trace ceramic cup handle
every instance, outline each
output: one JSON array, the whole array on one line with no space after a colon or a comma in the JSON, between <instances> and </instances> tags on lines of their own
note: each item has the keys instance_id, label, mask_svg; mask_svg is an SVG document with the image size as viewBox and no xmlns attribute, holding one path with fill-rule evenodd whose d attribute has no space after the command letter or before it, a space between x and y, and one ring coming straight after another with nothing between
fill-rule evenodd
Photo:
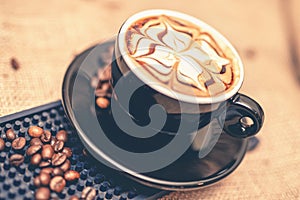
<instances>
[{"instance_id":1,"label":"ceramic cup handle","mask_svg":"<svg viewBox=\"0 0 300 200\"><path fill-rule=\"evenodd\" d=\"M252 136L256 134L261 128L263 124L264 118L264 114L263 110L259 104L248 96L238 93L232 98L228 101L227 108L226 116L224 126L224 131L230 135L236 137L240 138L244 138Z\"/></svg>"}]
</instances>

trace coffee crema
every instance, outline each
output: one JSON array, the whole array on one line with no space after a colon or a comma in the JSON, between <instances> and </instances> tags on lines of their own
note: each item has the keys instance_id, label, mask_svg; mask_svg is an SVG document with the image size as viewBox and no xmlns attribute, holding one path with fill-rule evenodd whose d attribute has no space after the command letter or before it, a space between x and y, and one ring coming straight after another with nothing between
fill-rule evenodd
<instances>
[{"instance_id":1,"label":"coffee crema","mask_svg":"<svg viewBox=\"0 0 300 200\"><path fill-rule=\"evenodd\" d=\"M160 15L158 16L146 17L135 22L130 26L126 32L126 44L130 58L137 63L137 66L141 66L141 72L152 80L158 81L171 90L182 94L200 97L210 97L220 95L232 89L238 81L239 77L239 66L235 63L233 54L224 45L221 47L211 33L192 23L182 19L177 18L173 16Z\"/></svg>"}]
</instances>

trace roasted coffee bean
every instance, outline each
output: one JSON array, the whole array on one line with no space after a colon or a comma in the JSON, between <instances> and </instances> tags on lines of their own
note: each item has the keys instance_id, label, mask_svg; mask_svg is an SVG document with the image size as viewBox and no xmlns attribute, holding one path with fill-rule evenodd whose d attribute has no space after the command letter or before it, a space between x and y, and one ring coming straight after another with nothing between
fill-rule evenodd
<instances>
[{"instance_id":1,"label":"roasted coffee bean","mask_svg":"<svg viewBox=\"0 0 300 200\"><path fill-rule=\"evenodd\" d=\"M66 155L69 159L72 155L72 150L68 147L64 147L62 151L62 153L66 154Z\"/></svg>"},{"instance_id":2,"label":"roasted coffee bean","mask_svg":"<svg viewBox=\"0 0 300 200\"><path fill-rule=\"evenodd\" d=\"M68 139L68 135L66 131L64 130L59 130L61 131L57 132L56 137L57 140L62 140L60 141L66 142Z\"/></svg>"},{"instance_id":3,"label":"roasted coffee bean","mask_svg":"<svg viewBox=\"0 0 300 200\"><path fill-rule=\"evenodd\" d=\"M64 172L61 168L57 167L53 169L52 175L55 176L63 176Z\"/></svg>"},{"instance_id":4,"label":"roasted coffee bean","mask_svg":"<svg viewBox=\"0 0 300 200\"><path fill-rule=\"evenodd\" d=\"M111 98L112 94L111 90L105 91L101 89L96 89L95 92L95 96L98 97L104 97Z\"/></svg>"},{"instance_id":5,"label":"roasted coffee bean","mask_svg":"<svg viewBox=\"0 0 300 200\"><path fill-rule=\"evenodd\" d=\"M1 137L0 140L0 151L4 150L5 148L5 143L3 139Z\"/></svg>"},{"instance_id":6,"label":"roasted coffee bean","mask_svg":"<svg viewBox=\"0 0 300 200\"><path fill-rule=\"evenodd\" d=\"M66 161L67 157L65 154L61 153L56 153L58 154L54 154L52 157L52 166L59 166L61 165Z\"/></svg>"},{"instance_id":7,"label":"roasted coffee bean","mask_svg":"<svg viewBox=\"0 0 300 200\"><path fill-rule=\"evenodd\" d=\"M74 195L70 197L69 200L79 200L79 197L75 195Z\"/></svg>"},{"instance_id":8,"label":"roasted coffee bean","mask_svg":"<svg viewBox=\"0 0 300 200\"><path fill-rule=\"evenodd\" d=\"M90 83L93 88L96 88L98 84L99 81L97 77L96 78L95 76L91 78L91 82Z\"/></svg>"},{"instance_id":9,"label":"roasted coffee bean","mask_svg":"<svg viewBox=\"0 0 300 200\"><path fill-rule=\"evenodd\" d=\"M95 91L95 94L97 97L96 93L102 93L100 92L105 93L111 93L111 84L107 81L101 81L101 79L98 83L98 84Z\"/></svg>"},{"instance_id":10,"label":"roasted coffee bean","mask_svg":"<svg viewBox=\"0 0 300 200\"><path fill-rule=\"evenodd\" d=\"M21 165L24 161L24 156L20 154L13 154L9 159L10 164L16 166L17 166Z\"/></svg>"},{"instance_id":11,"label":"roasted coffee bean","mask_svg":"<svg viewBox=\"0 0 300 200\"><path fill-rule=\"evenodd\" d=\"M7 140L11 141L15 139L16 137L16 135L12 129L8 129L6 132L6 136Z\"/></svg>"},{"instance_id":12,"label":"roasted coffee bean","mask_svg":"<svg viewBox=\"0 0 300 200\"><path fill-rule=\"evenodd\" d=\"M42 188L38 188L35 192L35 199L38 200L46 200L50 199L50 191L49 189L45 187L40 187Z\"/></svg>"},{"instance_id":13,"label":"roasted coffee bean","mask_svg":"<svg viewBox=\"0 0 300 200\"><path fill-rule=\"evenodd\" d=\"M101 79L103 75L102 75L105 69L105 66L104 68L102 67L100 68L98 68L97 74L97 78L99 81L103 81ZM101 60L102 62L102 59ZM105 63L105 65L106 65L106 64Z\"/></svg>"},{"instance_id":14,"label":"roasted coffee bean","mask_svg":"<svg viewBox=\"0 0 300 200\"><path fill-rule=\"evenodd\" d=\"M80 178L80 174L76 171L74 170L70 170L66 172L65 172L64 176L65 180L69 181L73 181L79 179Z\"/></svg>"},{"instance_id":15,"label":"roasted coffee bean","mask_svg":"<svg viewBox=\"0 0 300 200\"><path fill-rule=\"evenodd\" d=\"M24 148L26 144L26 139L23 137L19 137L17 138L14 140L13 140L12 144L12 148L16 150L19 150Z\"/></svg>"},{"instance_id":16,"label":"roasted coffee bean","mask_svg":"<svg viewBox=\"0 0 300 200\"><path fill-rule=\"evenodd\" d=\"M64 188L66 184L66 182L62 176L56 176L52 178L50 182L50 189L55 192L59 193L62 192L62 191Z\"/></svg>"},{"instance_id":17,"label":"roasted coffee bean","mask_svg":"<svg viewBox=\"0 0 300 200\"><path fill-rule=\"evenodd\" d=\"M31 147L32 146L37 145L41 145L39 146L43 145L42 141L38 138L32 138L30 142Z\"/></svg>"},{"instance_id":18,"label":"roasted coffee bean","mask_svg":"<svg viewBox=\"0 0 300 200\"><path fill-rule=\"evenodd\" d=\"M40 180L41 185L47 186L48 185L49 185L51 178L49 174L47 173L40 173L40 175L38 176Z\"/></svg>"},{"instance_id":19,"label":"roasted coffee bean","mask_svg":"<svg viewBox=\"0 0 300 200\"><path fill-rule=\"evenodd\" d=\"M109 100L106 98L102 97L98 97L96 100L96 102L97 106L101 108L102 109L103 109L107 108L110 104Z\"/></svg>"},{"instance_id":20,"label":"roasted coffee bean","mask_svg":"<svg viewBox=\"0 0 300 200\"><path fill-rule=\"evenodd\" d=\"M52 175L53 171L53 168L49 167L45 168L44 168L39 172L42 173L46 173L50 175Z\"/></svg>"},{"instance_id":21,"label":"roasted coffee bean","mask_svg":"<svg viewBox=\"0 0 300 200\"><path fill-rule=\"evenodd\" d=\"M59 152L63 150L64 146L64 142L60 140L58 140L54 143L53 148L55 152Z\"/></svg>"},{"instance_id":22,"label":"roasted coffee bean","mask_svg":"<svg viewBox=\"0 0 300 200\"><path fill-rule=\"evenodd\" d=\"M98 73L98 77L100 81L109 81L111 78L111 67L112 66L108 65L104 68L99 68Z\"/></svg>"},{"instance_id":23,"label":"roasted coffee bean","mask_svg":"<svg viewBox=\"0 0 300 200\"><path fill-rule=\"evenodd\" d=\"M32 145L34 146L30 146L26 151L26 154L29 156L31 156L35 154L41 150L42 146L38 145Z\"/></svg>"},{"instance_id":24,"label":"roasted coffee bean","mask_svg":"<svg viewBox=\"0 0 300 200\"><path fill-rule=\"evenodd\" d=\"M54 151L51 145L49 144L45 144L47 145L42 146L42 157L44 160L51 159L54 154Z\"/></svg>"},{"instance_id":25,"label":"roasted coffee bean","mask_svg":"<svg viewBox=\"0 0 300 200\"><path fill-rule=\"evenodd\" d=\"M68 171L70 169L71 165L70 161L67 159L60 167L64 172Z\"/></svg>"},{"instance_id":26,"label":"roasted coffee bean","mask_svg":"<svg viewBox=\"0 0 300 200\"><path fill-rule=\"evenodd\" d=\"M45 161L42 161L39 165L40 168L49 167L51 165L51 161L49 160Z\"/></svg>"},{"instance_id":27,"label":"roasted coffee bean","mask_svg":"<svg viewBox=\"0 0 300 200\"><path fill-rule=\"evenodd\" d=\"M14 57L10 59L10 62L11 66L14 70L18 70L20 67L20 65L16 58L15 59Z\"/></svg>"},{"instance_id":28,"label":"roasted coffee bean","mask_svg":"<svg viewBox=\"0 0 300 200\"><path fill-rule=\"evenodd\" d=\"M52 136L50 131L45 130L42 134L40 138L43 143L47 143L51 141L51 138Z\"/></svg>"},{"instance_id":29,"label":"roasted coffee bean","mask_svg":"<svg viewBox=\"0 0 300 200\"><path fill-rule=\"evenodd\" d=\"M30 163L33 165L39 165L42 159L42 158L41 154L36 154L32 156L31 159Z\"/></svg>"},{"instance_id":30,"label":"roasted coffee bean","mask_svg":"<svg viewBox=\"0 0 300 200\"><path fill-rule=\"evenodd\" d=\"M34 178L33 183L36 187L40 187L41 185L40 177L38 176Z\"/></svg>"},{"instance_id":31,"label":"roasted coffee bean","mask_svg":"<svg viewBox=\"0 0 300 200\"><path fill-rule=\"evenodd\" d=\"M101 84L101 88L99 88L105 91L109 91L110 89L110 83L109 82L105 82Z\"/></svg>"},{"instance_id":32,"label":"roasted coffee bean","mask_svg":"<svg viewBox=\"0 0 300 200\"><path fill-rule=\"evenodd\" d=\"M44 130L41 128L37 126L32 126L28 129L28 133L31 137L38 138L43 134Z\"/></svg>"},{"instance_id":33,"label":"roasted coffee bean","mask_svg":"<svg viewBox=\"0 0 300 200\"><path fill-rule=\"evenodd\" d=\"M57 140L53 135L51 138L50 145L53 146Z\"/></svg>"},{"instance_id":34,"label":"roasted coffee bean","mask_svg":"<svg viewBox=\"0 0 300 200\"><path fill-rule=\"evenodd\" d=\"M107 91L103 91L102 89L96 89L95 92L95 96L98 97L106 97L108 93Z\"/></svg>"},{"instance_id":35,"label":"roasted coffee bean","mask_svg":"<svg viewBox=\"0 0 300 200\"><path fill-rule=\"evenodd\" d=\"M46 181L47 177L49 177L48 185L51 179L50 175L48 173L46 176L46 173L41 173L35 177L33 181L34 185L37 187L43 186L41 185L47 186L47 179ZM46 184L44 184L42 183L42 179L44 183L46 183Z\"/></svg>"},{"instance_id":36,"label":"roasted coffee bean","mask_svg":"<svg viewBox=\"0 0 300 200\"><path fill-rule=\"evenodd\" d=\"M84 188L81 195L81 199L90 200L94 200L96 196L96 190L94 188L90 187L85 187L87 188Z\"/></svg>"}]
</instances>

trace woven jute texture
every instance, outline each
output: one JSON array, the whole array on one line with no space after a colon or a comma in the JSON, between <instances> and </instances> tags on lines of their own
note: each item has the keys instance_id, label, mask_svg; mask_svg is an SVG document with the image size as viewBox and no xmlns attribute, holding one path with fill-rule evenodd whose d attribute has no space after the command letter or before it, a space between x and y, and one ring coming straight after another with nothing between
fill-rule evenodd
<instances>
[{"instance_id":1,"label":"woven jute texture","mask_svg":"<svg viewBox=\"0 0 300 200\"><path fill-rule=\"evenodd\" d=\"M141 1L87 0L66 1L58 0L48 1L30 0L26 1L8 0L1 0L0 5L0 116L12 113L53 101L61 98L61 86L65 71L75 55L87 48L91 45L111 37L117 33L119 27L126 18L138 11L151 8L163 8L181 11L201 19L214 27L225 35L233 44L240 54L245 66L245 80L241 91L257 100L265 110L266 116L264 127L259 134L260 144L254 151L248 153L242 163L233 174L215 185L197 191L187 192L173 192L162 199L262 199L300 199L300 174L299 170L300 162L300 87L294 76L293 69L290 59L285 22L282 17L282 1L277 0L227 1L210 1L176 0L170 1L148 0ZM12 69L9 62L13 56L20 62L20 70Z\"/></svg>"}]
</instances>

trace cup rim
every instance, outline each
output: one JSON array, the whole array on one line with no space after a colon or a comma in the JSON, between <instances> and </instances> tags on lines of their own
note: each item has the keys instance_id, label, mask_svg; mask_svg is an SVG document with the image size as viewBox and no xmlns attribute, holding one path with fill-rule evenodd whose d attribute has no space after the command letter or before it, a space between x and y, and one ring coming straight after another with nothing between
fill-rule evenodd
<instances>
[{"instance_id":1,"label":"cup rim","mask_svg":"<svg viewBox=\"0 0 300 200\"><path fill-rule=\"evenodd\" d=\"M231 43L219 32L214 28L201 20L190 15L176 11L163 9L152 9L148 10L141 11L129 17L122 25L118 33L116 40L116 45L115 45L118 50L118 52L125 62L126 66L133 72L136 64L128 55L128 51L126 43L121 41L126 41L126 32L129 27L135 22L140 19L148 17L153 16L167 15L172 17L181 18L207 30L209 30L209 33L213 35L214 38L221 40L232 53L239 69L239 78L237 82L232 86L232 89L224 93L214 96L205 97L193 96L180 93L174 90L170 90L166 89L164 84L158 82L152 85L147 85L157 91L163 95L170 97L177 100L189 103L198 104L210 104L217 103L225 101L233 96L238 92L242 85L244 78L244 69L243 64L240 57L238 53ZM149 78L142 73L134 73L140 80L144 82L148 82Z\"/></svg>"}]
</instances>

